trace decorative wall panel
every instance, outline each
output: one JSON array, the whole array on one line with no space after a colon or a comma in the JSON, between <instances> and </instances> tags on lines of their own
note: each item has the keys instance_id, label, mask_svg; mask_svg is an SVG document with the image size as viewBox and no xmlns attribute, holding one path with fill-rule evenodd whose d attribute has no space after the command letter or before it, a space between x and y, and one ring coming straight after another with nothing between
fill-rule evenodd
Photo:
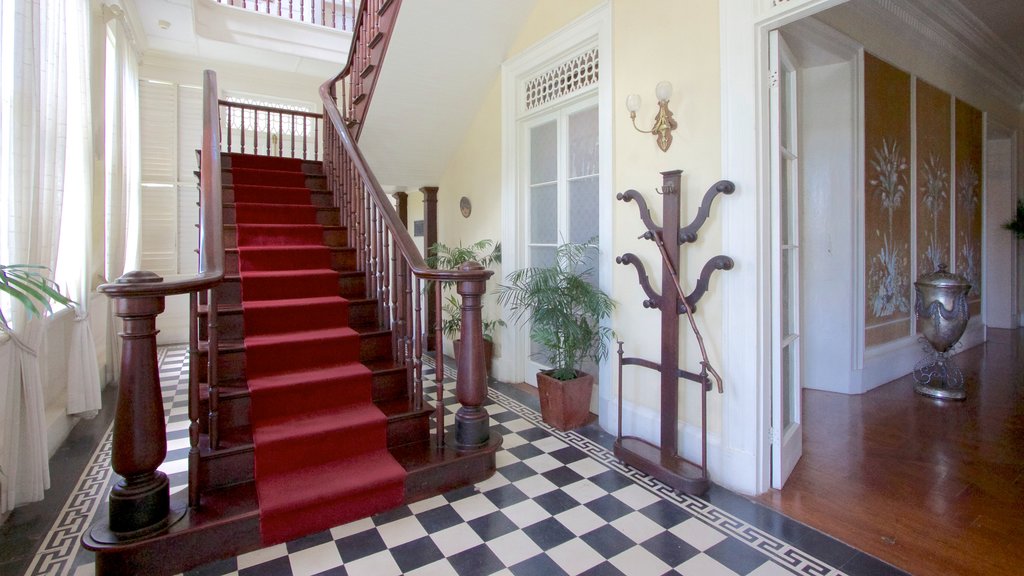
<instances>
[{"instance_id":1,"label":"decorative wall panel","mask_svg":"<svg viewBox=\"0 0 1024 576\"><path fill-rule=\"evenodd\" d=\"M971 316L979 315L982 289L981 282L982 214L982 195L983 119L981 111L957 99L955 111L955 200L954 249L955 271L966 278L972 285L968 298Z\"/></svg>"},{"instance_id":2,"label":"decorative wall panel","mask_svg":"<svg viewBox=\"0 0 1024 576\"><path fill-rule=\"evenodd\" d=\"M910 335L911 289L911 206L910 183L911 117L911 75L865 52L864 72L865 196L865 239L866 285L865 344L872 346Z\"/></svg>"},{"instance_id":3,"label":"decorative wall panel","mask_svg":"<svg viewBox=\"0 0 1024 576\"><path fill-rule=\"evenodd\" d=\"M950 257L950 210L951 146L952 100L950 95L919 79L916 84L916 116L917 232L917 264L915 278L933 271L942 263L952 268Z\"/></svg>"}]
</instances>

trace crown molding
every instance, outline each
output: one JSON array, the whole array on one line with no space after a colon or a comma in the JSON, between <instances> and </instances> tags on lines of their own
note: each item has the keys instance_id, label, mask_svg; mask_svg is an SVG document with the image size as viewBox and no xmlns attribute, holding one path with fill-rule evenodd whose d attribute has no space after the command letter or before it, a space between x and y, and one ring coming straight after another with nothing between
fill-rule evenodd
<instances>
[{"instance_id":1,"label":"crown molding","mask_svg":"<svg viewBox=\"0 0 1024 576\"><path fill-rule=\"evenodd\" d=\"M906 26L924 42L945 52L937 56L952 58L967 66L984 79L986 88L994 97L1018 107L1024 104L1024 62L986 26L957 0L944 0L940 5L932 0L874 0L870 3L883 16L894 17L898 24Z\"/></svg>"}]
</instances>

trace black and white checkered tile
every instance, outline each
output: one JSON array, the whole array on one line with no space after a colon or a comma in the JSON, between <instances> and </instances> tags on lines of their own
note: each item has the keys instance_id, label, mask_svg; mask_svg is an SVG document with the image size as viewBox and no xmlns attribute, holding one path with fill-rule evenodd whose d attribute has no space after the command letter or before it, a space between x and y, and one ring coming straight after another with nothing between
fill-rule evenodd
<instances>
[{"instance_id":1,"label":"black and white checkered tile","mask_svg":"<svg viewBox=\"0 0 1024 576\"><path fill-rule=\"evenodd\" d=\"M503 447L497 457L498 472L483 482L293 541L203 566L188 573L199 575L339 575L544 574L651 574L776 576L785 574L842 575L837 569L702 500L675 493L661 483L618 461L607 449L575 432L562 433L545 425L536 411L492 388L487 402L493 432L503 436ZM56 525L46 539L27 574L94 574L91 554L80 549L73 535L86 529L107 491L95 489L110 483L109 436L100 446ZM174 491L185 488L188 444L187 427L187 359L184 349L164 349L160 372L167 415L168 456L161 470L168 474ZM445 425L454 424L454 373L447 371L444 385Z\"/></svg>"}]
</instances>

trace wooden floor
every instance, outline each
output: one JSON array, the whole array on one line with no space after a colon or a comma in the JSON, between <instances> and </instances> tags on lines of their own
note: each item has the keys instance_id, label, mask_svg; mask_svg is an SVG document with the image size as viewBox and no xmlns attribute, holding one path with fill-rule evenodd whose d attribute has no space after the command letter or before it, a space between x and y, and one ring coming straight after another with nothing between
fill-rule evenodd
<instances>
[{"instance_id":1,"label":"wooden floor","mask_svg":"<svg viewBox=\"0 0 1024 576\"><path fill-rule=\"evenodd\" d=\"M803 455L783 490L765 493L758 501L916 575L1024 575L1024 330L991 330L987 344L962 352L956 357L966 376L968 399L963 402L943 402L916 395L909 375L857 397L805 389L803 397Z\"/></svg>"}]
</instances>

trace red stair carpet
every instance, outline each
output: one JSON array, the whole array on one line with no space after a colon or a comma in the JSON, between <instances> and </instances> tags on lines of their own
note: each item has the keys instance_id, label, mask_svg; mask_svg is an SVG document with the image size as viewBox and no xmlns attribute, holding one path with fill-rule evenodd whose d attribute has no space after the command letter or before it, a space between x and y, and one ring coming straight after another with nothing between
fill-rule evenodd
<instances>
[{"instance_id":1,"label":"red stair carpet","mask_svg":"<svg viewBox=\"0 0 1024 576\"><path fill-rule=\"evenodd\" d=\"M247 379L251 397L251 413L262 540L266 544L282 542L398 506L403 502L405 472L389 453L386 444L386 417L371 401L371 371L359 361L360 338L348 323L348 301L339 296L337 273L331 269L330 250L324 244L300 160L234 155L232 165L244 323Z\"/></svg>"}]
</instances>

